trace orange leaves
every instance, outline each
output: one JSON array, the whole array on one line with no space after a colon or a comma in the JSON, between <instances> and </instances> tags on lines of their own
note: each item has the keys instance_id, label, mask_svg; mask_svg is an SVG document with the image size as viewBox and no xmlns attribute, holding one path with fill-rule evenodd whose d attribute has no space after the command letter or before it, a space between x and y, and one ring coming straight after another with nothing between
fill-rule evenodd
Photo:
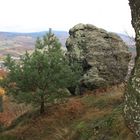
<instances>
[{"instance_id":1,"label":"orange leaves","mask_svg":"<svg viewBox=\"0 0 140 140\"><path fill-rule=\"evenodd\" d=\"M2 96L5 92L3 88L1 86L0 88L0 96ZM4 78L0 76L0 80L2 80Z\"/></svg>"},{"instance_id":2,"label":"orange leaves","mask_svg":"<svg viewBox=\"0 0 140 140\"><path fill-rule=\"evenodd\" d=\"M6 73L4 72L6 71L0 70L0 80L2 80ZM0 96L1 96L5 94L5 90L1 87L0 88Z\"/></svg>"},{"instance_id":3,"label":"orange leaves","mask_svg":"<svg viewBox=\"0 0 140 140\"><path fill-rule=\"evenodd\" d=\"M5 94L5 90L4 89L0 87L0 96L4 95Z\"/></svg>"},{"instance_id":4,"label":"orange leaves","mask_svg":"<svg viewBox=\"0 0 140 140\"><path fill-rule=\"evenodd\" d=\"M84 104L78 99L77 99L73 98L75 99L71 99L65 104L61 104L51 108L51 110L58 110L53 112L53 118L54 116L56 117L60 117L61 119L64 118L62 119L67 120L68 117L70 121L71 120L74 119L82 114L83 114L84 110ZM52 119L52 116L51 117Z\"/></svg>"},{"instance_id":5,"label":"orange leaves","mask_svg":"<svg viewBox=\"0 0 140 140\"><path fill-rule=\"evenodd\" d=\"M0 77L4 77L6 73L5 71L0 69Z\"/></svg>"}]
</instances>

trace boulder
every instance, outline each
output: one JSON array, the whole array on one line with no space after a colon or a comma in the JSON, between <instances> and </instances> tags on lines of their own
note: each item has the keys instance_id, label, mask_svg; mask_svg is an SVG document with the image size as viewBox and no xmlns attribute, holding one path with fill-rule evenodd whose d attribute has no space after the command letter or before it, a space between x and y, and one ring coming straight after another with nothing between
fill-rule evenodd
<instances>
[{"instance_id":1,"label":"boulder","mask_svg":"<svg viewBox=\"0 0 140 140\"><path fill-rule=\"evenodd\" d=\"M128 47L118 35L114 33L110 33L103 29L97 28L96 26L89 24L78 24L69 30L70 35L66 42L66 47L68 51L68 56L71 61L75 61L76 60L80 62L83 68L82 85L88 89L90 90L108 86L111 85L118 84L124 81L127 74L128 68L128 64L130 60L131 56L128 50Z\"/></svg>"}]
</instances>

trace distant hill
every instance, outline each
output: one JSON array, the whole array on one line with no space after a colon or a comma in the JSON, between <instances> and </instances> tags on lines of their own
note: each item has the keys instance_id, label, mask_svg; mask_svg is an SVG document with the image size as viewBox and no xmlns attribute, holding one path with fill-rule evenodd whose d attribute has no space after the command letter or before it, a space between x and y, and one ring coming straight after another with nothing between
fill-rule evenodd
<instances>
[{"instance_id":1,"label":"distant hill","mask_svg":"<svg viewBox=\"0 0 140 140\"><path fill-rule=\"evenodd\" d=\"M41 37L47 33L47 31L43 31L41 32L25 33L8 32L0 32L0 57L2 57L6 55L7 54L11 54L13 56L18 56L22 54L27 50L29 51L33 49L35 45L35 41L37 37ZM67 37L68 37L68 32L64 31L53 31L53 32L59 39L63 46L65 46L65 42Z\"/></svg>"},{"instance_id":2,"label":"distant hill","mask_svg":"<svg viewBox=\"0 0 140 140\"><path fill-rule=\"evenodd\" d=\"M11 54L13 56L18 56L22 54L27 50L29 51L33 49L35 44L35 41L37 37L41 37L47 33L47 31L43 31L41 32L24 33L8 32L0 32L0 57L2 57L6 55L7 54ZM126 35L122 34L118 34L124 41L129 46L129 50L135 55L135 45L134 38L132 38ZM68 32L64 31L53 31L53 33L57 36L64 47L65 47L65 42L69 35Z\"/></svg>"},{"instance_id":3,"label":"distant hill","mask_svg":"<svg viewBox=\"0 0 140 140\"><path fill-rule=\"evenodd\" d=\"M118 33L118 34L123 40L127 45L135 45L135 38L124 34Z\"/></svg>"},{"instance_id":4,"label":"distant hill","mask_svg":"<svg viewBox=\"0 0 140 140\"><path fill-rule=\"evenodd\" d=\"M135 38L124 34L119 34L121 33L118 34L128 46L129 48L130 53L131 52L133 57L137 56L136 55L136 51L135 42Z\"/></svg>"},{"instance_id":5,"label":"distant hill","mask_svg":"<svg viewBox=\"0 0 140 140\"><path fill-rule=\"evenodd\" d=\"M29 36L33 38L35 38L40 37L44 35L49 31L41 31L43 32L38 32L24 33L10 32L0 32L0 38L12 39L13 38L19 36ZM53 31L53 32L58 38L64 36L68 36L68 32L64 31Z\"/></svg>"}]
</instances>

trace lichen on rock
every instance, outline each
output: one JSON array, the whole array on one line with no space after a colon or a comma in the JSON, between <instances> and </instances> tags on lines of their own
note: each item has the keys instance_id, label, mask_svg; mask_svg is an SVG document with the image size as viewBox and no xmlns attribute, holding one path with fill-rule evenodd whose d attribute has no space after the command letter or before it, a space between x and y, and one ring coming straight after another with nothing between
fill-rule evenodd
<instances>
[{"instance_id":1,"label":"lichen on rock","mask_svg":"<svg viewBox=\"0 0 140 140\"><path fill-rule=\"evenodd\" d=\"M84 84L87 89L94 89L111 85L117 84L123 82L127 74L128 68L128 64L130 60L130 56L131 56L126 45L118 35L114 33L110 33L93 25L89 24L81 24L81 23L76 25L68 31L70 35L66 42L66 45L70 58L71 59L80 61L84 71L82 79Z\"/></svg>"}]
</instances>

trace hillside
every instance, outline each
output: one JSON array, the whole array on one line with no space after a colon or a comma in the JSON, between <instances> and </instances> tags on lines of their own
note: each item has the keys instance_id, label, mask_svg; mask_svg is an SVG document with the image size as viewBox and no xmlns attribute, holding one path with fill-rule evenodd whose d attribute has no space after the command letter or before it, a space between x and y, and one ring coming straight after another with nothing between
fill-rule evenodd
<instances>
[{"instance_id":1,"label":"hillside","mask_svg":"<svg viewBox=\"0 0 140 140\"><path fill-rule=\"evenodd\" d=\"M128 45L129 49L129 50L132 54L133 58L134 57L136 56L136 52L135 41L134 37L131 37L127 35L121 34L119 33L118 35L121 37L124 42Z\"/></svg>"},{"instance_id":2,"label":"hillside","mask_svg":"<svg viewBox=\"0 0 140 140\"><path fill-rule=\"evenodd\" d=\"M135 140L134 136L126 126L125 127L124 120L122 114L122 100L124 89L124 85L119 85L105 89L99 89L93 92L89 92L82 96L72 97L65 99L65 102L54 105L47 108L47 112L42 116L38 116L35 110L30 109L30 113L26 110L29 108L24 106L19 112L19 106L13 103L7 104L6 99L5 102L6 110L9 110L9 113L6 115L10 117L4 120L7 125L9 121L15 119L9 126L6 131L2 132L0 136L0 140ZM23 114L19 118L19 114ZM24 115L24 111L27 111ZM14 111L16 115L14 117Z\"/></svg>"},{"instance_id":3,"label":"hillside","mask_svg":"<svg viewBox=\"0 0 140 140\"><path fill-rule=\"evenodd\" d=\"M22 33L6 32L0 32L0 57L2 57L6 55L7 54L11 54L13 56L18 56L22 54L27 50L29 51L33 49L35 44L35 41L38 36L41 37L47 32L43 31L41 32L26 33ZM135 57L135 49L133 39L132 40L129 36L122 34L118 34L126 43L129 47L130 50L133 54ZM63 46L65 46L66 39L67 39L69 35L68 32L64 31L54 31L55 34L59 39Z\"/></svg>"},{"instance_id":4,"label":"hillside","mask_svg":"<svg viewBox=\"0 0 140 140\"><path fill-rule=\"evenodd\" d=\"M6 32L0 32L0 57L2 57L6 55L7 54L11 54L13 56L19 56L23 54L26 50L30 51L31 50L34 48L35 42L37 37L41 37L47 33L44 31L42 32L26 33L22 33ZM65 46L65 42L67 37L68 37L68 33L64 31L54 31L54 33L59 39L63 46Z\"/></svg>"},{"instance_id":5,"label":"hillside","mask_svg":"<svg viewBox=\"0 0 140 140\"><path fill-rule=\"evenodd\" d=\"M38 43L39 47L44 47L51 45L47 52L45 51L36 50L31 56L27 54L25 55L25 59L21 59L21 62L13 63L9 57L7 69L6 77L2 78L2 85L9 96L8 97L3 93L1 97L1 107L2 109L0 115L0 140L135 140L134 136L126 126L123 117L123 101L125 86L124 79L127 73L127 69L129 61L125 59L130 57L127 47L119 37L113 34L108 35L106 31L100 30L97 36L101 35L101 40L99 37L95 48L99 47L99 51L93 49L88 51L94 54L94 52L104 52L104 50L111 50L111 55L97 55L98 57L86 62L86 67L82 65L84 70L86 68L90 71L87 75L89 79L87 80L93 83L86 83L90 85L94 84L94 85L88 88L84 82L80 75L78 76L79 71L75 72L76 67L69 67L70 63L64 63L67 62L73 62L66 60L59 46L57 49L53 44L58 43L56 38L50 34L44 37L41 43ZM86 29L86 35L85 34L87 44L82 44L82 48L86 47L91 44L95 45L95 42L89 42L94 38L90 38L93 34L90 36L86 36L87 35L89 35ZM94 71L95 63L91 64L90 62L96 62L97 59L100 63L99 66L102 65L99 70ZM77 96L65 90L73 86L77 87L74 92ZM8 34L9 41L13 38L19 39L21 34L19 36L14 34L15 35ZM112 80L114 83L104 85L98 81L101 79L105 83ZM121 52L114 53L112 49L114 47ZM125 71L121 70L119 71L118 66L125 67ZM120 75L122 79L118 82L114 82ZM122 61L115 61L118 60L114 56L121 57ZM31 34L30 38L36 38L35 34ZM69 36L73 39L77 35L71 32L74 37ZM98 45L103 38L103 45ZM28 37L30 36L22 35L22 39ZM117 76L110 79L109 78L110 75ZM16 104L10 101L16 99ZM112 71L114 67L113 64L118 67ZM84 31L89 25L83 27ZM91 28L95 30L95 26L90 26ZM94 72L91 77L90 77L90 72ZM70 40L67 46L72 44ZM107 49L103 47L105 42ZM119 74L120 71L124 74L123 75ZM126 62L125 65L120 62ZM78 70L81 68L77 65ZM80 43L79 39L76 43ZM107 65L109 69L105 69ZM3 77L3 73L1 73L1 77ZM104 76L100 78L98 75ZM91 80L94 76L95 80ZM115 55L113 54L119 54L119 56ZM103 75L99 74L100 71ZM76 48L74 43L74 49ZM119 44L121 48L118 48ZM101 56L102 60L99 60ZM124 83L119 85L118 83ZM78 31L76 27L76 32ZM111 59L106 59L110 57ZM96 81L97 85L95 85ZM126 53L119 53L124 52Z\"/></svg>"}]
</instances>

